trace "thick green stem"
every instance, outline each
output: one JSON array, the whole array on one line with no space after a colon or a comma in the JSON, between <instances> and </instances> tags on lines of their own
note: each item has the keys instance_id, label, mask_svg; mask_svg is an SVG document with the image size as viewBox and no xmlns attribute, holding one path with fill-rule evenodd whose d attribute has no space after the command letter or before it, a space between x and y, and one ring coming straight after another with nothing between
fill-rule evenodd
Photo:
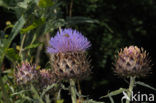
<instances>
[{"instance_id":1,"label":"thick green stem","mask_svg":"<svg viewBox=\"0 0 156 103\"><path fill-rule=\"evenodd\" d=\"M131 100L131 97L133 89L135 82L135 77L130 77L130 82L128 92L128 96ZM130 101L128 100L126 100L126 103L130 103Z\"/></svg>"},{"instance_id":2,"label":"thick green stem","mask_svg":"<svg viewBox=\"0 0 156 103\"><path fill-rule=\"evenodd\" d=\"M59 89L59 90L55 92L54 97L55 98L54 102L57 103L58 103L58 100L61 100L61 96L60 92L61 94L61 89Z\"/></svg>"},{"instance_id":3,"label":"thick green stem","mask_svg":"<svg viewBox=\"0 0 156 103\"><path fill-rule=\"evenodd\" d=\"M75 81L72 79L70 79L70 83L71 95L72 103L76 103L76 92Z\"/></svg>"}]
</instances>

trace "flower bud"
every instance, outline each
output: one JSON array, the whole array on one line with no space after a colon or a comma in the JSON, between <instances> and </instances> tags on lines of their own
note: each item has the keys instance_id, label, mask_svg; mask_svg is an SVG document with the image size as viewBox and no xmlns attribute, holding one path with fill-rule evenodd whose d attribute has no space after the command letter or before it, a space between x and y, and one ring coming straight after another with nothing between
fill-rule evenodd
<instances>
[{"instance_id":1,"label":"flower bud","mask_svg":"<svg viewBox=\"0 0 156 103\"><path fill-rule=\"evenodd\" d=\"M22 64L17 66L17 70L15 76L16 76L16 80L18 84L27 84L28 82L32 82L34 79L35 81L38 76L38 71L36 70L36 66L35 65L31 65L27 62L23 62Z\"/></svg>"},{"instance_id":2,"label":"flower bud","mask_svg":"<svg viewBox=\"0 0 156 103\"><path fill-rule=\"evenodd\" d=\"M136 46L129 46L127 49L127 47L122 50L118 53L118 57L116 59L116 64L114 65L115 67L115 72L121 76L129 77L132 76L138 77L147 75L149 72L151 68L150 62L151 62L146 51L142 50L144 49L142 47L141 49Z\"/></svg>"}]
</instances>

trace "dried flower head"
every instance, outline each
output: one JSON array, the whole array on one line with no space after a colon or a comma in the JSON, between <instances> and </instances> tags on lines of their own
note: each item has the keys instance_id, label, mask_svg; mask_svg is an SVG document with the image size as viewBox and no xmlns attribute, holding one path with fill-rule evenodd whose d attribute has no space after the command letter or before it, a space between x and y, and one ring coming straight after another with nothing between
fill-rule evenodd
<instances>
[{"instance_id":1,"label":"dried flower head","mask_svg":"<svg viewBox=\"0 0 156 103\"><path fill-rule=\"evenodd\" d=\"M46 88L47 86L52 84L56 82L56 77L54 73L49 70L43 69L41 70L40 71L40 83L42 88Z\"/></svg>"},{"instance_id":2,"label":"dried flower head","mask_svg":"<svg viewBox=\"0 0 156 103\"><path fill-rule=\"evenodd\" d=\"M88 61L85 53L86 49L88 49L91 45L89 41L88 41L86 37L85 37L79 32L75 30L69 29L64 29L59 32L57 32L56 36L51 38L50 43L50 45L47 50L48 52L49 53L53 55L53 66L55 74L59 77L64 78L72 78L76 77L76 78L85 76L86 75L90 72L89 65L89 61Z\"/></svg>"},{"instance_id":3,"label":"dried flower head","mask_svg":"<svg viewBox=\"0 0 156 103\"><path fill-rule=\"evenodd\" d=\"M127 49L127 47L122 50L118 53L118 57L116 58L115 71L115 72L121 76L123 76L128 77L133 76L137 77L144 76L149 73L150 69L151 69L149 57L148 59L148 53L147 55L146 51L142 50L144 49L142 47L141 49L136 46L129 46Z\"/></svg>"},{"instance_id":4,"label":"dried flower head","mask_svg":"<svg viewBox=\"0 0 156 103\"><path fill-rule=\"evenodd\" d=\"M17 70L15 76L16 76L16 80L18 84L25 84L29 82L31 82L37 78L38 76L38 71L36 70L36 66L35 65L31 65L27 62L23 62L22 64L17 66Z\"/></svg>"}]
</instances>

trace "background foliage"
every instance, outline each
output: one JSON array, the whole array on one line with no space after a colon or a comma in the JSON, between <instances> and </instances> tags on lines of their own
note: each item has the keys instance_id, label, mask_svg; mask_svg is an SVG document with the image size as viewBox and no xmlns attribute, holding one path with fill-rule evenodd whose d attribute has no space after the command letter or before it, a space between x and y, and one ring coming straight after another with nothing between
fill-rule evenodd
<instances>
[{"instance_id":1,"label":"background foliage","mask_svg":"<svg viewBox=\"0 0 156 103\"><path fill-rule=\"evenodd\" d=\"M43 68L48 68L48 57L46 54L46 48L47 44L48 36L53 36L57 30L61 27L66 28L70 27L81 31L84 35L88 37L92 44L92 46L88 53L91 57L92 61L91 65L93 66L92 75L87 79L81 82L81 88L84 95L89 95L89 97L98 100L100 96L107 94L108 90L113 90L117 89L121 86L126 87L125 81L118 77L114 75L112 68L112 63L114 60L114 56L121 47L132 45L138 45L139 47L143 47L149 52L152 59L152 63L155 64L156 60L155 48L154 43L155 45L156 34L155 36L156 28L155 21L156 15L156 2L153 0L132 0L128 1L122 0L118 1L112 0L86 0L82 1L78 0L57 0L53 1L49 0L40 0L38 3L38 0L0 0L0 63L2 74L0 78L3 79L4 84L4 88L7 88L7 92L11 94L15 92L13 88L17 88L13 81L13 72L15 69L16 64L23 60L27 59L28 60L38 64ZM154 64L151 76L146 77L146 78L141 79L156 88L156 83L154 79L156 74L155 66ZM153 91L146 89L143 92L153 93ZM142 87L137 87L136 89L140 90ZM67 102L69 98L64 95L66 99ZM0 98L2 95L0 90L0 92ZM12 100L16 100L14 96ZM41 39L46 37L47 39Z\"/></svg>"}]
</instances>

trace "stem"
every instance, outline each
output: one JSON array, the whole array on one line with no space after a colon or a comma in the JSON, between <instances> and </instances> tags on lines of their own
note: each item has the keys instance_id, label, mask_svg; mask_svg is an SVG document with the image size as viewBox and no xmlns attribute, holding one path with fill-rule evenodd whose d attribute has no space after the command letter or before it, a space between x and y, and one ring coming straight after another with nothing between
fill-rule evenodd
<instances>
[{"instance_id":1,"label":"stem","mask_svg":"<svg viewBox=\"0 0 156 103\"><path fill-rule=\"evenodd\" d=\"M43 47L43 45L40 45L37 49L36 59L36 63L34 64L38 65L40 61L40 54Z\"/></svg>"},{"instance_id":2,"label":"stem","mask_svg":"<svg viewBox=\"0 0 156 103\"><path fill-rule=\"evenodd\" d=\"M128 96L131 100L131 97L133 89L135 82L135 77L130 77L130 83L128 91ZM130 103L130 102L127 98L126 103Z\"/></svg>"},{"instance_id":3,"label":"stem","mask_svg":"<svg viewBox=\"0 0 156 103\"><path fill-rule=\"evenodd\" d=\"M40 54L43 47L43 45L40 45L37 49L37 51L35 63L37 66L40 62ZM40 42L43 42L44 40L43 34L40 39Z\"/></svg>"},{"instance_id":4,"label":"stem","mask_svg":"<svg viewBox=\"0 0 156 103\"><path fill-rule=\"evenodd\" d=\"M77 81L78 87L78 91L80 95L82 94L80 85L80 81L79 80ZM83 97L79 96L79 101L81 102L83 99Z\"/></svg>"},{"instance_id":5,"label":"stem","mask_svg":"<svg viewBox=\"0 0 156 103\"><path fill-rule=\"evenodd\" d=\"M23 54L22 54L24 42L26 37L26 35L25 33L22 39L20 49L19 54L21 57L23 62Z\"/></svg>"},{"instance_id":6,"label":"stem","mask_svg":"<svg viewBox=\"0 0 156 103\"><path fill-rule=\"evenodd\" d=\"M61 89L60 89L56 91L54 95L55 99L54 97L54 103L58 103L58 100L61 100Z\"/></svg>"},{"instance_id":7,"label":"stem","mask_svg":"<svg viewBox=\"0 0 156 103\"><path fill-rule=\"evenodd\" d=\"M75 81L72 79L70 79L70 83L71 95L72 103L76 103L76 92Z\"/></svg>"},{"instance_id":8,"label":"stem","mask_svg":"<svg viewBox=\"0 0 156 103\"><path fill-rule=\"evenodd\" d=\"M50 35L48 32L45 36L46 41L45 39L45 44L48 48L49 45ZM53 64L53 55L48 55L50 58L50 62L51 66L53 66L52 62Z\"/></svg>"}]
</instances>

